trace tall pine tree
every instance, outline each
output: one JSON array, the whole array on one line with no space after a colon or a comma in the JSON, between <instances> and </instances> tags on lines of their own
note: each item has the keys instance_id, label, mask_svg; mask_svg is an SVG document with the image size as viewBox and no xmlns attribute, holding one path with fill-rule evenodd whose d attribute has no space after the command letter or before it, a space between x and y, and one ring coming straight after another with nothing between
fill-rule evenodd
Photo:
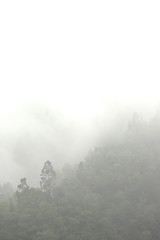
<instances>
[{"instance_id":1,"label":"tall pine tree","mask_svg":"<svg viewBox=\"0 0 160 240\"><path fill-rule=\"evenodd\" d=\"M50 161L49 161L45 162L45 163L40 175L41 177L40 186L43 192L44 192L48 193L51 198L53 198L53 192L55 184L56 176L56 174Z\"/></svg>"}]
</instances>

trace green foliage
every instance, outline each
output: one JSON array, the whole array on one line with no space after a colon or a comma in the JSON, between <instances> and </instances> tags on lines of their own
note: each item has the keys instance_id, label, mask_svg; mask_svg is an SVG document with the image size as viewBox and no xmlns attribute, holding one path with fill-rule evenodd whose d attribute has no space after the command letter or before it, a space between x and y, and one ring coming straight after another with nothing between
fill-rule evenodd
<instances>
[{"instance_id":1,"label":"green foliage","mask_svg":"<svg viewBox=\"0 0 160 240\"><path fill-rule=\"evenodd\" d=\"M13 197L0 203L0 239L7 240L98 240L155 240L159 239L160 233L160 165L160 153L159 142L160 138L159 127L155 126L152 122L147 126L141 119L135 116L131 123L123 141L119 144L108 145L103 148L97 148L88 155L85 161L80 163L76 169L69 166L65 166L61 180L57 186L54 186L54 199L48 198L47 192L32 188L27 188L20 192L16 192Z\"/></svg>"},{"instance_id":2,"label":"green foliage","mask_svg":"<svg viewBox=\"0 0 160 240\"><path fill-rule=\"evenodd\" d=\"M18 192L22 192L27 189L29 189L29 186L27 185L26 178L22 178L20 181L20 185L19 183L17 190Z\"/></svg>"},{"instance_id":3,"label":"green foliage","mask_svg":"<svg viewBox=\"0 0 160 240\"><path fill-rule=\"evenodd\" d=\"M54 196L54 188L56 176L55 170L54 172L52 165L50 161L46 161L48 162L45 162L44 166L41 172L41 179L40 183L41 189L42 191L48 193L48 194L52 199Z\"/></svg>"}]
</instances>

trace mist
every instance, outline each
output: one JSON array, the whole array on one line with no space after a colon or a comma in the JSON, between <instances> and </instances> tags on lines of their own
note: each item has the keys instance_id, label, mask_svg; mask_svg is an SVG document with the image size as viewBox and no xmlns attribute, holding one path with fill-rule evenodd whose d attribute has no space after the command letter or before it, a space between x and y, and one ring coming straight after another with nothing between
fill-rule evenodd
<instances>
[{"instance_id":1,"label":"mist","mask_svg":"<svg viewBox=\"0 0 160 240\"><path fill-rule=\"evenodd\" d=\"M88 113L77 116L73 114L68 116L67 112L61 109L55 108L45 102L32 100L24 104L16 104L15 110L8 109L8 111L1 111L1 122L0 127L1 135L0 139L1 145L0 157L1 161L0 179L2 183L7 182L11 182L13 186L17 186L20 178L27 177L29 185L39 186L40 172L45 161L50 160L54 164L55 169L59 170L67 163L74 165L84 160L89 151L93 149L97 146L102 146L109 142L113 142L120 141L122 137L127 129L129 120L131 119L134 112L137 111L147 120L153 117L155 112L156 106L152 105L152 109L146 109L144 105L140 107L139 105L133 107L120 103L115 105L104 101L103 108L98 108L91 112L88 107Z\"/></svg>"},{"instance_id":2,"label":"mist","mask_svg":"<svg viewBox=\"0 0 160 240\"><path fill-rule=\"evenodd\" d=\"M95 240L99 239L126 240L158 240L160 235L159 223L160 209L160 144L160 70L160 34L159 30L160 16L159 12L160 6L159 1L141 0L128 1L108 0L64 0L29 0L25 1L19 0L1 0L0 5L0 239L4 240L69 240L78 239Z\"/></svg>"},{"instance_id":3,"label":"mist","mask_svg":"<svg viewBox=\"0 0 160 240\"><path fill-rule=\"evenodd\" d=\"M17 1L2 1L0 5L1 27L0 61L1 65L0 82L0 140L1 144L0 157L0 182L11 181L14 185L21 177L26 176L31 183L38 184L36 180L44 161L51 160L57 169L67 162L75 163L85 158L88 151L107 139L115 138L127 128L127 123L133 112L138 111L146 118L152 117L159 103L159 56L160 50L159 45L160 37L157 30L159 17L158 9L149 2L141 1L128 2L108 1L83 1L79 2L69 1L46 1L29 1L25 2Z\"/></svg>"}]
</instances>

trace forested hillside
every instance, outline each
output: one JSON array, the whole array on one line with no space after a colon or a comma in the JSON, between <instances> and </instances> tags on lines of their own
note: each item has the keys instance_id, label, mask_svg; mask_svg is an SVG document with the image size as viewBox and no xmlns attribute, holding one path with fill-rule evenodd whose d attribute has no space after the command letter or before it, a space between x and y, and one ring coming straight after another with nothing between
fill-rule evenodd
<instances>
[{"instance_id":1,"label":"forested hillside","mask_svg":"<svg viewBox=\"0 0 160 240\"><path fill-rule=\"evenodd\" d=\"M78 166L70 167L64 167L62 172L56 177L55 169L50 171L46 171L44 167L41 173L41 188L33 188L26 185L21 182L17 191L11 197L1 199L0 206L0 239L3 240L156 240L160 239L160 115L158 114L148 123L144 122L136 113L128 125L128 128L121 142L113 144L108 143L103 148L99 147L90 152L84 161L80 162ZM51 190L45 186L46 175L51 173L55 180ZM46 164L51 164L47 161Z\"/></svg>"}]
</instances>

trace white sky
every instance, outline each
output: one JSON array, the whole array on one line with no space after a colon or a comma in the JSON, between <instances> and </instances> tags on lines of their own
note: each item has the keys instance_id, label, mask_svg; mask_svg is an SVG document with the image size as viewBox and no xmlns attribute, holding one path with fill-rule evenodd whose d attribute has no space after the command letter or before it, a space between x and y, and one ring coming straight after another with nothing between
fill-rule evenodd
<instances>
[{"instance_id":1,"label":"white sky","mask_svg":"<svg viewBox=\"0 0 160 240\"><path fill-rule=\"evenodd\" d=\"M1 109L10 111L21 102L31 101L39 99L57 107L59 109L77 117L85 115L85 117L93 115L101 107L104 102L125 102L129 103L138 102L158 102L160 99L159 89L160 89L160 18L160 5L159 1L136 0L132 1L127 0L125 1L113 0L107 1L95 0L65 1L59 0L55 1L27 0L14 1L2 0L0 4L0 64L1 68L0 73L0 103Z\"/></svg>"},{"instance_id":2,"label":"white sky","mask_svg":"<svg viewBox=\"0 0 160 240\"><path fill-rule=\"evenodd\" d=\"M54 1L44 0L18 0L0 0L0 130L1 134L5 135L6 129L11 128L7 131L16 131L21 121L21 127L25 126L25 116L22 110L28 103L32 105L39 103L46 104L52 109L60 112L65 116L65 120L70 119L82 125L88 122L87 128L96 116L104 117L107 111L115 116L116 109L131 108L143 105L145 109L151 108L160 102L160 2L152 0L80 0L58 0ZM5 156L9 159L12 159L8 152L1 150L3 152L0 156ZM7 164L12 167L11 160ZM81 136L83 142L84 136Z\"/></svg>"}]
</instances>

